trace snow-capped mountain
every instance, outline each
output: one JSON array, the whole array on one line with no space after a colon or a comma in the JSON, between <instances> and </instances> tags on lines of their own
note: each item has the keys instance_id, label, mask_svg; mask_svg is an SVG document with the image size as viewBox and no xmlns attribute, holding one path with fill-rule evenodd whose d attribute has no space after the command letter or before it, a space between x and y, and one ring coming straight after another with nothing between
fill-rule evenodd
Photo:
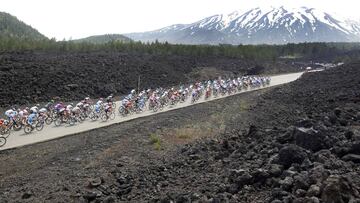
<instances>
[{"instance_id":1,"label":"snow-capped mountain","mask_svg":"<svg viewBox=\"0 0 360 203\"><path fill-rule=\"evenodd\" d=\"M153 41L157 40L162 42L166 41L172 43L195 44L275 44L306 42L347 42L360 41L360 23L356 21L333 16L325 12L312 8L303 7L290 9L283 7L277 8L271 7L269 8L257 8L244 12L236 11L229 14L223 14L211 16L191 24L178 24L169 26L158 30L141 33L131 33L125 35L135 40L146 41Z\"/></svg>"}]
</instances>

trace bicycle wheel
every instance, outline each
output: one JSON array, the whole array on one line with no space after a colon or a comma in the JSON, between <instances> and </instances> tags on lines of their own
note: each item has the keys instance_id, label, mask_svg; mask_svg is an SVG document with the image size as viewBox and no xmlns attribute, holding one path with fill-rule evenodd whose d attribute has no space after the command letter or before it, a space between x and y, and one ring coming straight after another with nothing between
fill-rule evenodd
<instances>
[{"instance_id":1,"label":"bicycle wheel","mask_svg":"<svg viewBox=\"0 0 360 203\"><path fill-rule=\"evenodd\" d=\"M24 129L24 132L27 134L31 133L32 129L33 130L31 125L26 125Z\"/></svg>"},{"instance_id":2,"label":"bicycle wheel","mask_svg":"<svg viewBox=\"0 0 360 203\"><path fill-rule=\"evenodd\" d=\"M125 110L123 106L120 106L118 109L118 111L120 115L124 115L124 110Z\"/></svg>"},{"instance_id":3,"label":"bicycle wheel","mask_svg":"<svg viewBox=\"0 0 360 203\"><path fill-rule=\"evenodd\" d=\"M101 114L101 120L105 122L105 120L106 122L108 118L106 113L102 113L104 114Z\"/></svg>"},{"instance_id":4,"label":"bicycle wheel","mask_svg":"<svg viewBox=\"0 0 360 203\"><path fill-rule=\"evenodd\" d=\"M98 118L97 113L93 112L89 115L89 116L92 121L96 121Z\"/></svg>"},{"instance_id":5,"label":"bicycle wheel","mask_svg":"<svg viewBox=\"0 0 360 203\"><path fill-rule=\"evenodd\" d=\"M77 122L82 123L84 120L82 115L81 114L76 118Z\"/></svg>"},{"instance_id":6,"label":"bicycle wheel","mask_svg":"<svg viewBox=\"0 0 360 203\"><path fill-rule=\"evenodd\" d=\"M36 129L37 131L41 131L43 129L44 125L42 122L40 122L36 124Z\"/></svg>"},{"instance_id":7,"label":"bicycle wheel","mask_svg":"<svg viewBox=\"0 0 360 203\"><path fill-rule=\"evenodd\" d=\"M48 117L45 119L45 123L48 125L50 125L53 121L51 117Z\"/></svg>"},{"instance_id":8,"label":"bicycle wheel","mask_svg":"<svg viewBox=\"0 0 360 203\"><path fill-rule=\"evenodd\" d=\"M68 124L71 126L75 125L76 119L77 118L72 117L68 119Z\"/></svg>"},{"instance_id":9,"label":"bicycle wheel","mask_svg":"<svg viewBox=\"0 0 360 203\"><path fill-rule=\"evenodd\" d=\"M6 128L2 129L0 133L2 137L8 138L10 134L10 129Z\"/></svg>"},{"instance_id":10,"label":"bicycle wheel","mask_svg":"<svg viewBox=\"0 0 360 203\"><path fill-rule=\"evenodd\" d=\"M109 116L110 120L114 120L115 118L115 112L113 110Z\"/></svg>"},{"instance_id":11,"label":"bicycle wheel","mask_svg":"<svg viewBox=\"0 0 360 203\"><path fill-rule=\"evenodd\" d=\"M61 117L58 117L54 122L55 126L57 126L57 127L61 125L62 121L61 122Z\"/></svg>"},{"instance_id":12,"label":"bicycle wheel","mask_svg":"<svg viewBox=\"0 0 360 203\"><path fill-rule=\"evenodd\" d=\"M14 131L18 131L21 130L22 126L20 122L18 122L13 125L13 129Z\"/></svg>"},{"instance_id":13,"label":"bicycle wheel","mask_svg":"<svg viewBox=\"0 0 360 203\"><path fill-rule=\"evenodd\" d=\"M83 120L84 122L86 118L86 114L85 113L81 113L79 116L79 117L82 123Z\"/></svg>"},{"instance_id":14,"label":"bicycle wheel","mask_svg":"<svg viewBox=\"0 0 360 203\"><path fill-rule=\"evenodd\" d=\"M2 137L0 137L0 147L4 146L6 144L7 140L6 138Z\"/></svg>"}]
</instances>

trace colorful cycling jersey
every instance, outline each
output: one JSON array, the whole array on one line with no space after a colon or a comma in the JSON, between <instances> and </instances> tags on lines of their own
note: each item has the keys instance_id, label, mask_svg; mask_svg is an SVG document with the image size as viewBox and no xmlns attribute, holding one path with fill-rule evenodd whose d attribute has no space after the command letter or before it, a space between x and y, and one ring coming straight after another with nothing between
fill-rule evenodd
<instances>
[{"instance_id":1,"label":"colorful cycling jersey","mask_svg":"<svg viewBox=\"0 0 360 203\"><path fill-rule=\"evenodd\" d=\"M20 117L24 117L24 116L28 115L27 109L26 111L25 109L20 111L19 110L19 115Z\"/></svg>"},{"instance_id":2,"label":"colorful cycling jersey","mask_svg":"<svg viewBox=\"0 0 360 203\"><path fill-rule=\"evenodd\" d=\"M35 119L37 114L34 112L29 115L27 120L28 124L33 125L33 123Z\"/></svg>"}]
</instances>

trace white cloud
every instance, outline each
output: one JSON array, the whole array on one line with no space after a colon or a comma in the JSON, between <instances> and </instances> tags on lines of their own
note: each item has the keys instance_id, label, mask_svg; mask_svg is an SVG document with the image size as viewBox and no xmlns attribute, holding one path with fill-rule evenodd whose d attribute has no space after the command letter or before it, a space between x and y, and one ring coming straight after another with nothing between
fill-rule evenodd
<instances>
[{"instance_id":1,"label":"white cloud","mask_svg":"<svg viewBox=\"0 0 360 203\"><path fill-rule=\"evenodd\" d=\"M173 24L180 23L190 23L208 16L220 13L229 13L235 10L245 10L260 6L279 6L296 7L305 6L318 8L333 13L335 12L343 16L347 16L356 20L360 19L360 15L358 11L359 5L358 0L344 0L340 1L318 0L303 0L299 1L291 0L286 1L274 0L211 0L123 0L13 0L0 0L1 10L12 14L37 29L42 33L49 37L55 37L59 39L79 38L97 34L138 32L156 29Z\"/></svg>"}]
</instances>

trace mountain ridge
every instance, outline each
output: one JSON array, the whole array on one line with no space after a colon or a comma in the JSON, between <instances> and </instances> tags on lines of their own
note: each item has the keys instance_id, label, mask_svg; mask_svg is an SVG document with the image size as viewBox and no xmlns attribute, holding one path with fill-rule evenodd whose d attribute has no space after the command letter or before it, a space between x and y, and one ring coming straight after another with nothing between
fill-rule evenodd
<instances>
[{"instance_id":1,"label":"mountain ridge","mask_svg":"<svg viewBox=\"0 0 360 203\"><path fill-rule=\"evenodd\" d=\"M336 18L326 12L317 9L304 7L288 9L282 6L278 8L273 7L267 8L256 8L245 11L235 11L229 14L219 14L208 17L190 24L176 24L153 31L140 33L129 33L124 35L135 40L144 41L155 41L185 44L278 44L308 42L349 42L360 41L360 23L356 21L338 17Z\"/></svg>"}]
</instances>

